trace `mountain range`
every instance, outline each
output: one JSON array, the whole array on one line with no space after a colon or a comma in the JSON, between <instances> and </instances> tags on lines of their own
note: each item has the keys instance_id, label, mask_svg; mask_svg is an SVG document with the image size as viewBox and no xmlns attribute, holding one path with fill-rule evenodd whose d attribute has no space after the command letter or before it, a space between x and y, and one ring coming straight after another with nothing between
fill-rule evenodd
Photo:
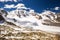
<instances>
[{"instance_id":1,"label":"mountain range","mask_svg":"<svg viewBox=\"0 0 60 40\"><path fill-rule=\"evenodd\" d=\"M8 12L2 9L0 9L0 25L3 26L3 25L8 26L13 29L16 30L20 31L27 30L25 31L31 30L29 31L34 30L32 31L36 30L40 30L52 33L57 34L59 34L60 32L60 14L58 13L57 13L50 11L45 11L41 13L38 13L31 9L30 8L28 12L22 5L20 8L21 9L18 9ZM21 30L21 28L22 28L22 29ZM25 28L25 29L24 30L24 28Z\"/></svg>"}]
</instances>

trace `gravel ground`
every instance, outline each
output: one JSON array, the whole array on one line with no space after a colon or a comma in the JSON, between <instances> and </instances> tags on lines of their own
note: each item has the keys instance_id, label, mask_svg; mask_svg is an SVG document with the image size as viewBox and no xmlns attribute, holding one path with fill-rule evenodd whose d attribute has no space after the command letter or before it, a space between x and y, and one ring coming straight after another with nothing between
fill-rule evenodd
<instances>
[{"instance_id":1,"label":"gravel ground","mask_svg":"<svg viewBox=\"0 0 60 40\"><path fill-rule=\"evenodd\" d=\"M15 25L6 24L4 25L0 25L0 40L60 40L60 36L58 36L58 35L45 32L44 32L40 30L35 30L27 28L15 26ZM18 28L22 30L16 30L13 28Z\"/></svg>"}]
</instances>

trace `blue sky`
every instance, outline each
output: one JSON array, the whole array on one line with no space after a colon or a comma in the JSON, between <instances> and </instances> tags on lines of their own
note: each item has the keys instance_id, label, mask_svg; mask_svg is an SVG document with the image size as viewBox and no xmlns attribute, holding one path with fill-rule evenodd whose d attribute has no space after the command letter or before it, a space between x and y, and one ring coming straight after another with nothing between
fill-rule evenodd
<instances>
[{"instance_id":1,"label":"blue sky","mask_svg":"<svg viewBox=\"0 0 60 40\"><path fill-rule=\"evenodd\" d=\"M27 7L33 9L37 12L41 12L45 10L50 10L55 12L59 12L60 10L60 0L16 0L18 2L13 1L15 0L10 1L8 1L2 0L4 1L0 1L0 8L4 8L4 7L6 4L11 5L12 4L16 5L20 3L22 3ZM13 8L12 9L6 8L4 9L7 10L12 10ZM55 10L56 7L57 10Z\"/></svg>"}]
</instances>

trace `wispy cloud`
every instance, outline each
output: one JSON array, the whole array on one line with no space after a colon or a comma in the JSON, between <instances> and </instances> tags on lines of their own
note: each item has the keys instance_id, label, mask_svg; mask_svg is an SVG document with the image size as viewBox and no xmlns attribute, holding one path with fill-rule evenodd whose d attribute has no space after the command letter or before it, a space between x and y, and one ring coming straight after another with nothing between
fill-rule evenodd
<instances>
[{"instance_id":1,"label":"wispy cloud","mask_svg":"<svg viewBox=\"0 0 60 40\"><path fill-rule=\"evenodd\" d=\"M20 3L16 5L15 8L19 9L23 8L24 9L30 9L28 8L24 5L25 4Z\"/></svg>"},{"instance_id":2,"label":"wispy cloud","mask_svg":"<svg viewBox=\"0 0 60 40\"><path fill-rule=\"evenodd\" d=\"M19 1L23 1L21 0L0 0L0 2L6 2L11 1L12 3L12 1L16 2Z\"/></svg>"},{"instance_id":3,"label":"wispy cloud","mask_svg":"<svg viewBox=\"0 0 60 40\"><path fill-rule=\"evenodd\" d=\"M16 4L18 5L10 4L12 5L5 4L4 8L11 8L22 9L20 8L25 9L29 9L31 8L27 8L24 4L20 3Z\"/></svg>"},{"instance_id":4,"label":"wispy cloud","mask_svg":"<svg viewBox=\"0 0 60 40\"><path fill-rule=\"evenodd\" d=\"M54 10L59 10L60 7L55 7Z\"/></svg>"},{"instance_id":5,"label":"wispy cloud","mask_svg":"<svg viewBox=\"0 0 60 40\"><path fill-rule=\"evenodd\" d=\"M14 8L14 4L10 5L6 4L4 8Z\"/></svg>"}]
</instances>

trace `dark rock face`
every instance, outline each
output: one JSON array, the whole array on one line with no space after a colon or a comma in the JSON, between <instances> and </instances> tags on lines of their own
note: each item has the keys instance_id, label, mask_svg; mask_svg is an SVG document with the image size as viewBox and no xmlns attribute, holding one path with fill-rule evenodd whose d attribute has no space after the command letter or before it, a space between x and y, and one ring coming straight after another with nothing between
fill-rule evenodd
<instances>
[{"instance_id":1,"label":"dark rock face","mask_svg":"<svg viewBox=\"0 0 60 40\"><path fill-rule=\"evenodd\" d=\"M1 16L3 15L0 15L0 21L3 20L5 19Z\"/></svg>"},{"instance_id":2,"label":"dark rock face","mask_svg":"<svg viewBox=\"0 0 60 40\"><path fill-rule=\"evenodd\" d=\"M1 14L0 16L0 23L3 23L5 20L2 16Z\"/></svg>"},{"instance_id":3,"label":"dark rock face","mask_svg":"<svg viewBox=\"0 0 60 40\"><path fill-rule=\"evenodd\" d=\"M8 13L4 10L1 10L1 14L3 15L3 13L6 17Z\"/></svg>"},{"instance_id":4,"label":"dark rock face","mask_svg":"<svg viewBox=\"0 0 60 40\"><path fill-rule=\"evenodd\" d=\"M1 10L0 8L0 23L2 23L6 20L3 18L6 17L8 13L4 10ZM3 17L3 16L4 16L5 17Z\"/></svg>"}]
</instances>

